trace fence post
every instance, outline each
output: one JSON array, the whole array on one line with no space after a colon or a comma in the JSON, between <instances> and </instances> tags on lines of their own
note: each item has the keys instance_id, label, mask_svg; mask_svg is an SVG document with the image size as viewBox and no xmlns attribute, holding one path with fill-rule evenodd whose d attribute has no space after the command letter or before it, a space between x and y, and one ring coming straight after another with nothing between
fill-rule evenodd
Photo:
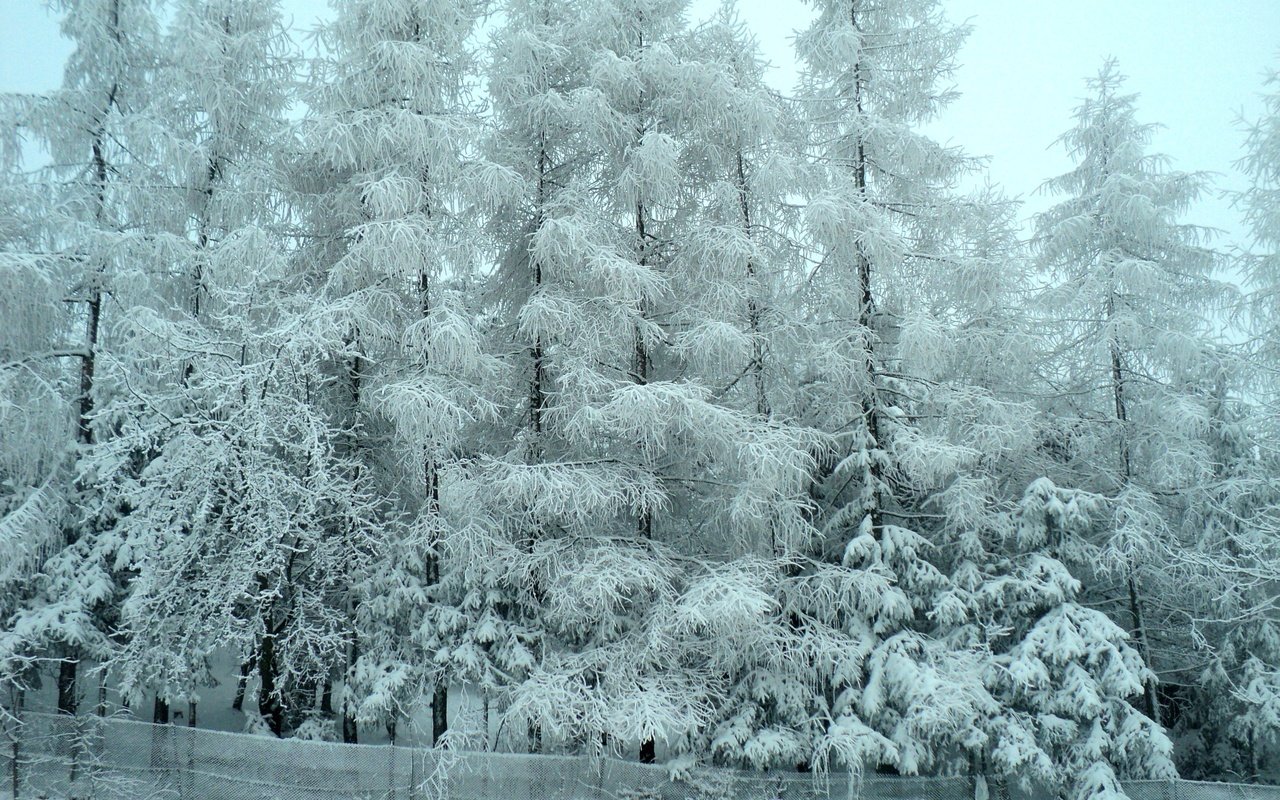
<instances>
[{"instance_id":1,"label":"fence post","mask_svg":"<svg viewBox=\"0 0 1280 800\"><path fill-rule=\"evenodd\" d=\"M413 746L410 750L410 764L409 777L408 800L415 800L417 795L418 771L418 760L421 754L421 750L420 746Z\"/></svg>"},{"instance_id":2,"label":"fence post","mask_svg":"<svg viewBox=\"0 0 1280 800\"><path fill-rule=\"evenodd\" d=\"M604 772L605 760L607 756L603 748L601 748L595 760L595 781L596 797L604 800L606 797L604 785Z\"/></svg>"},{"instance_id":3,"label":"fence post","mask_svg":"<svg viewBox=\"0 0 1280 800\"><path fill-rule=\"evenodd\" d=\"M11 762L10 777L13 800L18 800L20 796L20 759L21 755L20 738L22 724L22 713L25 696L24 690L16 686L10 685L10 704L12 708L12 713L5 716L11 717L11 721L7 726L10 738L10 752Z\"/></svg>"},{"instance_id":4,"label":"fence post","mask_svg":"<svg viewBox=\"0 0 1280 800\"><path fill-rule=\"evenodd\" d=\"M388 749L387 776L387 792L386 797L390 800L395 800L396 793L395 788L395 755L396 749L395 738L392 736Z\"/></svg>"}]
</instances>

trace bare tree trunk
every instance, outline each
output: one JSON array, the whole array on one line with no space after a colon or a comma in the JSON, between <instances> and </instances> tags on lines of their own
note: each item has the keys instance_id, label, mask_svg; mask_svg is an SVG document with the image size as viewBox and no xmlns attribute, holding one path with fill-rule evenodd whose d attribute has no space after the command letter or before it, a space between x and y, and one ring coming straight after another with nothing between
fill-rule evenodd
<instances>
[{"instance_id":1,"label":"bare tree trunk","mask_svg":"<svg viewBox=\"0 0 1280 800\"><path fill-rule=\"evenodd\" d=\"M59 662L59 672L57 680L57 712L63 714L72 715L76 713L78 704L77 683L77 674L78 662L75 658L65 657Z\"/></svg>"},{"instance_id":2,"label":"bare tree trunk","mask_svg":"<svg viewBox=\"0 0 1280 800\"><path fill-rule=\"evenodd\" d=\"M874 322L875 300L872 288L872 262L860 241L856 246L856 278L859 295L859 329L866 338L864 358L868 389L861 402L861 409L868 441L863 446L879 449L882 445L879 424L880 420L875 380L877 369L874 347ZM880 489L884 481L880 458L871 458L867 470L867 480L876 486L875 490L867 494L871 505L866 511L873 537L879 538L882 527L882 514ZM865 201L868 194L868 159L864 138L859 134L856 146L856 158L853 166L855 186L860 198ZM857 114L862 117L865 82L864 71L860 62L854 65L854 101ZM850 0L850 25L861 33L858 17L858 1Z\"/></svg>"},{"instance_id":3,"label":"bare tree trunk","mask_svg":"<svg viewBox=\"0 0 1280 800\"><path fill-rule=\"evenodd\" d=\"M354 587L348 584L346 602L347 644L346 661L343 676L342 719L343 743L358 743L358 726L353 705L351 685L360 651L357 617L358 601ZM356 454L360 446L355 434L361 400L362 360L357 353L347 367L350 407L349 436L344 437L349 454ZM351 533L345 529L341 533L350 543ZM353 554L355 545L348 543L347 550ZM356 466L355 478L359 478L360 466ZM354 337L348 344L359 344Z\"/></svg>"},{"instance_id":4,"label":"bare tree trunk","mask_svg":"<svg viewBox=\"0 0 1280 800\"><path fill-rule=\"evenodd\" d=\"M240 664L240 671L234 696L232 706L233 710L242 711L248 678L255 665L255 657L252 653Z\"/></svg>"},{"instance_id":5,"label":"bare tree trunk","mask_svg":"<svg viewBox=\"0 0 1280 800\"><path fill-rule=\"evenodd\" d=\"M637 384L646 384L650 378L651 358L641 329L637 327L635 334L635 343L633 379ZM641 265L647 265L647 247L648 241L646 208L643 203L637 202L635 213L635 226ZM637 533L643 539L651 539L653 534L653 520L650 508L641 508L637 522ZM640 763L656 763L656 743L652 737L648 737L640 742L639 759Z\"/></svg>"},{"instance_id":6,"label":"bare tree trunk","mask_svg":"<svg viewBox=\"0 0 1280 800\"><path fill-rule=\"evenodd\" d=\"M258 668L260 680L260 687L258 700L259 712L270 729L277 737L281 737L283 732L283 708L277 685L278 669L275 658L274 635L268 619L267 630L262 637L258 658Z\"/></svg>"},{"instance_id":7,"label":"bare tree trunk","mask_svg":"<svg viewBox=\"0 0 1280 800\"><path fill-rule=\"evenodd\" d=\"M21 740L23 708L25 700L25 690L11 686L10 691L13 721L10 742L11 767L10 771L11 785L13 800L18 800L20 789Z\"/></svg>"},{"instance_id":8,"label":"bare tree trunk","mask_svg":"<svg viewBox=\"0 0 1280 800\"><path fill-rule=\"evenodd\" d=\"M1126 386L1121 345L1113 332L1109 341L1111 376L1116 419L1120 430L1120 464L1123 486L1129 486L1132 481L1132 467L1127 416ZM1129 609L1132 618L1134 639L1143 661L1154 674L1148 638L1144 623L1138 585L1134 567L1130 565L1126 573ZM1143 683L1148 716L1157 724L1161 723L1161 713L1155 678L1150 676ZM1116 296L1114 290L1114 277L1112 277L1106 305L1108 323L1116 316Z\"/></svg>"},{"instance_id":9,"label":"bare tree trunk","mask_svg":"<svg viewBox=\"0 0 1280 800\"><path fill-rule=\"evenodd\" d=\"M443 736L448 730L448 690L445 683L441 682L436 685L432 699L432 746L438 746Z\"/></svg>"},{"instance_id":10,"label":"bare tree trunk","mask_svg":"<svg viewBox=\"0 0 1280 800\"><path fill-rule=\"evenodd\" d=\"M107 672L105 668L100 668L98 687L97 705L95 710L98 717L103 717L106 715L107 689Z\"/></svg>"},{"instance_id":11,"label":"bare tree trunk","mask_svg":"<svg viewBox=\"0 0 1280 800\"><path fill-rule=\"evenodd\" d=\"M96 352L100 331L103 292L102 281L105 264L94 266L94 274L88 286L87 312L85 322L85 351L81 361L77 426L77 442L83 451L92 445L94 440L91 418L94 405L93 394L95 382ZM97 122L91 147L95 194L94 220L100 225L105 221L106 191L108 172L105 147L106 139L106 119L116 104L116 98L119 88L117 83L113 83L109 90L101 115ZM75 714L77 705L77 675L78 661L76 649L66 644L59 669L57 693L58 713ZM120 0L111 0L108 10L108 28L113 39L120 43ZM66 535L66 545L72 545L78 537L73 528Z\"/></svg>"},{"instance_id":12,"label":"bare tree trunk","mask_svg":"<svg viewBox=\"0 0 1280 800\"><path fill-rule=\"evenodd\" d=\"M153 713L153 724L168 724L170 721L170 711L168 702L159 695L157 695L154 700Z\"/></svg>"},{"instance_id":13,"label":"bare tree trunk","mask_svg":"<svg viewBox=\"0 0 1280 800\"><path fill-rule=\"evenodd\" d=\"M1130 569L1127 576L1127 584L1135 641L1144 662L1154 673L1142 611L1137 581L1134 571ZM1162 724L1160 706L1155 678L1148 678L1144 683L1144 693L1148 715L1156 724Z\"/></svg>"},{"instance_id":14,"label":"bare tree trunk","mask_svg":"<svg viewBox=\"0 0 1280 800\"><path fill-rule=\"evenodd\" d=\"M353 744L358 742L358 727L354 714L351 697L350 684L359 655L359 645L353 631L348 641L347 662L344 679L342 706L342 732L343 742ZM348 610L350 615L354 619L354 602Z\"/></svg>"}]
</instances>

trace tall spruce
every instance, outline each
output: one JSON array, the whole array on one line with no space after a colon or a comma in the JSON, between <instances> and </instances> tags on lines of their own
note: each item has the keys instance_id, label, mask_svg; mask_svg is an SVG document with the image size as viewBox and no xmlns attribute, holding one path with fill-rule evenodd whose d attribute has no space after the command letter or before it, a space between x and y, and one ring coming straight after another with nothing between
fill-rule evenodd
<instances>
[{"instance_id":1,"label":"tall spruce","mask_svg":"<svg viewBox=\"0 0 1280 800\"><path fill-rule=\"evenodd\" d=\"M1205 232L1178 219L1204 187L1202 176L1165 170L1162 157L1144 152L1155 127L1136 122L1136 96L1123 93L1123 78L1110 60L1089 83L1090 95L1075 112L1076 126L1061 138L1077 167L1047 185L1068 197L1038 217L1034 245L1050 280L1044 299L1054 337L1055 357L1045 368L1048 384L1060 392L1049 413L1076 431L1063 452L1070 485L1108 495L1111 521L1092 542L1090 561L1105 568L1086 576L1086 594L1127 615L1125 624L1146 664L1175 678L1185 653L1165 636L1156 642L1156 632L1176 632L1178 623L1165 624L1146 596L1155 590L1170 598L1189 587L1168 581L1169 554L1179 549L1176 522L1183 512L1177 498L1198 492L1213 477L1206 433L1210 393L1202 378L1209 338L1208 318L1227 296L1213 275L1218 258L1202 244ZM1144 707L1151 720L1162 721L1157 683L1153 674L1145 682Z\"/></svg>"},{"instance_id":2,"label":"tall spruce","mask_svg":"<svg viewBox=\"0 0 1280 800\"><path fill-rule=\"evenodd\" d=\"M808 422L830 437L810 481L819 535L806 566L786 585L786 603L814 649L816 695L809 700L824 721L824 735L812 745L818 764L879 765L907 774L926 769L957 747L969 748L983 737L978 721L989 702L976 654L945 634L963 619L962 603L954 602L938 547L947 533L937 522L984 503L983 458L973 436L991 435L1005 445L1004 423L1016 417L980 383L979 371L956 357L968 349L981 350L983 293L966 279L991 267L990 248L998 242L1001 216L988 201L956 192L955 182L976 164L959 151L936 143L919 131L953 96L944 86L966 30L947 21L938 3L925 0L887 4L844 0L816 3L816 20L796 40L804 71L797 99L814 167L805 211L810 262L799 293L807 324L800 337L800 390ZM1026 424L1007 430L1015 439Z\"/></svg>"}]
</instances>

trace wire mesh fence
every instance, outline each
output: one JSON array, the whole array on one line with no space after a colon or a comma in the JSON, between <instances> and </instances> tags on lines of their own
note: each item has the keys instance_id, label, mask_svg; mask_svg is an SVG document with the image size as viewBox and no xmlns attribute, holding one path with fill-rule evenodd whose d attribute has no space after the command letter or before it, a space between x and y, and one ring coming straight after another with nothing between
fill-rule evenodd
<instances>
[{"instance_id":1,"label":"wire mesh fence","mask_svg":"<svg viewBox=\"0 0 1280 800\"><path fill-rule=\"evenodd\" d=\"M786 773L767 774L703 767L674 777L667 768L606 757L537 755L455 751L387 745L352 745L265 737L101 717L29 714L3 745L0 797L10 790L15 798L82 798L279 800L695 800L972 800L976 787L968 777L904 778ZM1127 783L1130 800L1280 800L1280 787L1176 781ZM1039 793L1010 785L1009 800L1038 800Z\"/></svg>"}]
</instances>

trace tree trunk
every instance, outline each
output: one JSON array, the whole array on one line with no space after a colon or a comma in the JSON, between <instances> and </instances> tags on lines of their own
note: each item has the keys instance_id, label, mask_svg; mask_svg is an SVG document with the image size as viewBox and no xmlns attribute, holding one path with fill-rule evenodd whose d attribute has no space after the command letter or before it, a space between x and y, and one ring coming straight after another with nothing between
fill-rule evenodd
<instances>
[{"instance_id":1,"label":"tree trunk","mask_svg":"<svg viewBox=\"0 0 1280 800\"><path fill-rule=\"evenodd\" d=\"M758 415L766 418L770 416L771 410L766 391L763 345L760 334L762 310L755 296L757 284L756 265L749 258L746 265L746 276L748 294L747 311L748 328L752 339L752 354L750 368L755 386L755 410ZM738 195L744 233L749 242L754 241L749 199L749 189L745 161L741 152L736 154L736 172L735 179Z\"/></svg>"},{"instance_id":2,"label":"tree trunk","mask_svg":"<svg viewBox=\"0 0 1280 800\"><path fill-rule=\"evenodd\" d=\"M258 658L258 666L260 681L260 688L258 702L259 712L273 733L279 738L283 734L283 708L276 681L278 673L274 650L274 634L269 632L262 637Z\"/></svg>"},{"instance_id":3,"label":"tree trunk","mask_svg":"<svg viewBox=\"0 0 1280 800\"><path fill-rule=\"evenodd\" d=\"M333 682L331 677L327 677L324 681L321 696L321 705L320 709L321 713L327 717L332 717L334 713L333 704Z\"/></svg>"},{"instance_id":4,"label":"tree trunk","mask_svg":"<svg viewBox=\"0 0 1280 800\"><path fill-rule=\"evenodd\" d=\"M448 689L442 680L435 688L432 699L432 746L439 746L442 738L448 730Z\"/></svg>"},{"instance_id":5,"label":"tree trunk","mask_svg":"<svg viewBox=\"0 0 1280 800\"><path fill-rule=\"evenodd\" d=\"M352 629L348 643L347 663L344 680L342 703L342 734L344 743L354 744L358 742L358 727L354 714L350 686L351 681L359 655L359 646ZM354 605L348 612L354 620Z\"/></svg>"},{"instance_id":6,"label":"tree trunk","mask_svg":"<svg viewBox=\"0 0 1280 800\"><path fill-rule=\"evenodd\" d=\"M187 723L189 727L197 727L197 701L193 700L188 700L188 718Z\"/></svg>"},{"instance_id":7,"label":"tree trunk","mask_svg":"<svg viewBox=\"0 0 1280 800\"><path fill-rule=\"evenodd\" d=\"M1154 674L1141 606L1136 577L1131 569L1127 577L1130 611L1132 619L1135 640L1144 663ZM1161 724L1161 709L1158 697L1155 677L1149 677L1144 683L1144 692L1148 715L1156 724Z\"/></svg>"},{"instance_id":8,"label":"tree trunk","mask_svg":"<svg viewBox=\"0 0 1280 800\"><path fill-rule=\"evenodd\" d=\"M21 753L21 741L23 708L25 700L25 690L11 686L10 695L12 699L13 717L10 742L10 771L12 795L15 800L19 797Z\"/></svg>"},{"instance_id":9,"label":"tree trunk","mask_svg":"<svg viewBox=\"0 0 1280 800\"><path fill-rule=\"evenodd\" d=\"M646 384L649 380L650 356L641 330L638 326L635 333L635 342L633 378L637 384ZM640 265L647 265L647 216L644 204L638 201L635 212L635 229L637 237ZM647 508L641 508L637 522L637 533L643 539L653 538L653 522L651 510ZM646 738L640 745L639 759L641 763L656 763L656 746L653 738ZM645 314L642 307L640 313Z\"/></svg>"},{"instance_id":10,"label":"tree trunk","mask_svg":"<svg viewBox=\"0 0 1280 800\"><path fill-rule=\"evenodd\" d=\"M1132 483L1132 467L1127 414L1126 385L1121 344L1113 333L1109 340L1110 364L1115 416L1120 430L1120 464L1123 488ZM1138 587L1133 565L1127 569L1127 583L1129 608L1132 619L1134 640L1145 664L1154 673L1148 640L1143 619ZM1161 721L1160 708L1155 678L1151 677L1143 682L1148 715L1158 725ZM1116 313L1114 285L1114 275L1110 277L1112 290L1108 293L1105 310L1108 322L1112 321Z\"/></svg>"},{"instance_id":11,"label":"tree trunk","mask_svg":"<svg viewBox=\"0 0 1280 800\"><path fill-rule=\"evenodd\" d=\"M342 731L343 743L358 743L358 729L352 699L352 680L360 653L357 614L359 601L353 584L346 585L346 628L347 647L345 668L343 674L342 717ZM347 455L356 456L362 445L356 436L357 424L359 419L362 387L362 360L359 354L359 340L352 334L346 345L356 347L356 353L347 366L347 376L350 407L349 434L342 439ZM344 526L341 532L345 542L344 550L354 557L356 549L350 529ZM360 478L360 466L358 461L352 477L356 479Z\"/></svg>"},{"instance_id":12,"label":"tree trunk","mask_svg":"<svg viewBox=\"0 0 1280 800\"><path fill-rule=\"evenodd\" d=\"M61 714L74 715L77 710L77 679L78 659L65 657L60 661L57 682L57 711Z\"/></svg>"},{"instance_id":13,"label":"tree trunk","mask_svg":"<svg viewBox=\"0 0 1280 800\"><path fill-rule=\"evenodd\" d=\"M77 422L77 442L82 452L94 443L91 416L94 407L93 392L95 383L96 349L100 334L103 291L102 280L105 268L105 264L96 266L88 287L87 312L85 320L85 351L81 361ZM105 221L106 187L108 175L105 146L106 139L105 122L115 104L119 88L118 83L112 83L95 130L91 148L92 166L95 190L94 221L100 225ZM68 645L60 664L57 686L58 713L75 714L77 705L77 657ZM108 29L115 40L120 42L120 0L111 0L108 9ZM74 543L78 537L73 527L65 537L68 546ZM77 492L87 487L76 485Z\"/></svg>"},{"instance_id":14,"label":"tree trunk","mask_svg":"<svg viewBox=\"0 0 1280 800\"><path fill-rule=\"evenodd\" d=\"M234 696L232 706L233 710L242 711L248 678L255 664L255 656L251 653L249 657L240 665L240 671Z\"/></svg>"},{"instance_id":15,"label":"tree trunk","mask_svg":"<svg viewBox=\"0 0 1280 800\"><path fill-rule=\"evenodd\" d=\"M153 724L168 724L170 721L170 711L168 702L159 695L157 695L154 701L153 712Z\"/></svg>"},{"instance_id":16,"label":"tree trunk","mask_svg":"<svg viewBox=\"0 0 1280 800\"><path fill-rule=\"evenodd\" d=\"M350 713L344 712L342 722L342 727L343 743L354 744L358 743L358 727L354 716Z\"/></svg>"},{"instance_id":17,"label":"tree trunk","mask_svg":"<svg viewBox=\"0 0 1280 800\"><path fill-rule=\"evenodd\" d=\"M98 692L96 711L97 716L102 717L106 716L107 690L107 673L105 668L101 668L99 675Z\"/></svg>"}]
</instances>

